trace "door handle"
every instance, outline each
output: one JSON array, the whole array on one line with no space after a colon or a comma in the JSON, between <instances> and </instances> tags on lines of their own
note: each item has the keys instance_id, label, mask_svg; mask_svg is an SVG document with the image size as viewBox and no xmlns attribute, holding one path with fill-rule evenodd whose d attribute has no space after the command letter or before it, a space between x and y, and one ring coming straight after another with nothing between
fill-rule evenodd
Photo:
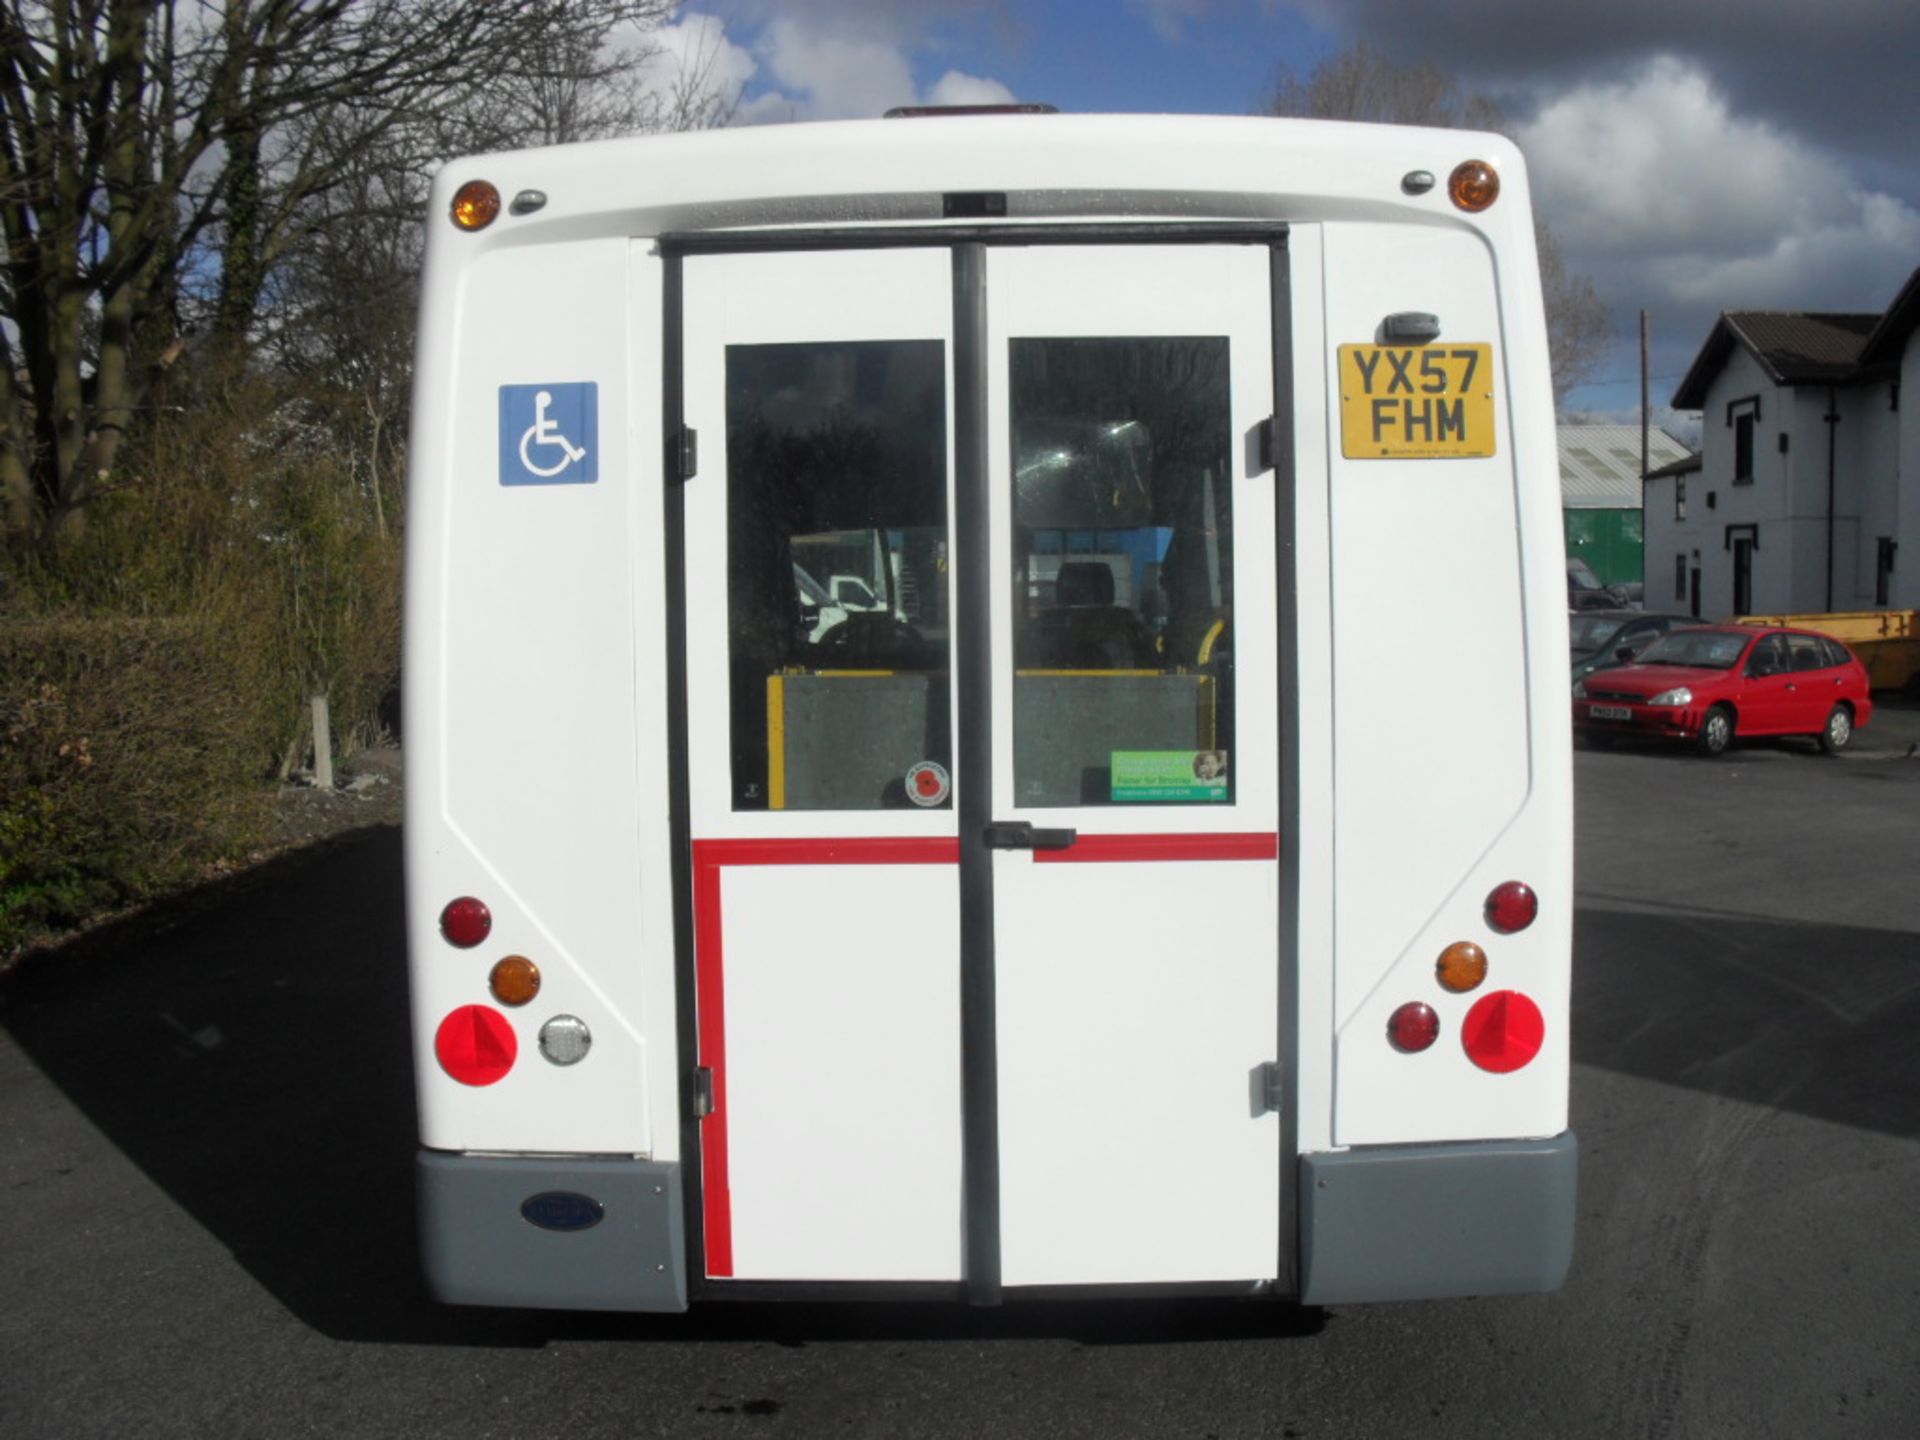
<instances>
[{"instance_id":1,"label":"door handle","mask_svg":"<svg viewBox=\"0 0 1920 1440\"><path fill-rule=\"evenodd\" d=\"M992 822L985 827L984 836L986 847L995 849L1062 850L1070 847L1077 841L1077 831L1070 828L1056 828L1038 829L1026 821Z\"/></svg>"}]
</instances>

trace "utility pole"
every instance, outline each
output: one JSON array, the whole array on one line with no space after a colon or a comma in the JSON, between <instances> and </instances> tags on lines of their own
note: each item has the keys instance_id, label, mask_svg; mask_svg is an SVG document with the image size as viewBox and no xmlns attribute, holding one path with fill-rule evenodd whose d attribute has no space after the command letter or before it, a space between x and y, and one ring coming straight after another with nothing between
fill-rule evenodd
<instances>
[{"instance_id":1,"label":"utility pole","mask_svg":"<svg viewBox=\"0 0 1920 1440\"><path fill-rule=\"evenodd\" d=\"M1641 309L1639 313L1641 441L1641 473L1643 481L1650 468L1650 414L1649 393L1650 377L1649 354L1649 316L1647 310Z\"/></svg>"}]
</instances>

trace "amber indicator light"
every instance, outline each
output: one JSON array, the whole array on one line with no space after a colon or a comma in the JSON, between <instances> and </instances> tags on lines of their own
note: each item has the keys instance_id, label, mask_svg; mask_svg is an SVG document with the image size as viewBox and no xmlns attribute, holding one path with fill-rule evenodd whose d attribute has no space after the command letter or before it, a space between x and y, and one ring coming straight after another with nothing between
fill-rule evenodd
<instances>
[{"instance_id":1,"label":"amber indicator light","mask_svg":"<svg viewBox=\"0 0 1920 1440\"><path fill-rule=\"evenodd\" d=\"M1475 989L1485 980L1488 969L1487 955L1482 948L1470 941L1461 941L1450 945L1441 953L1436 968L1437 977L1442 987L1453 993L1464 993Z\"/></svg>"},{"instance_id":2,"label":"amber indicator light","mask_svg":"<svg viewBox=\"0 0 1920 1440\"><path fill-rule=\"evenodd\" d=\"M525 956L510 955L497 962L489 974L489 988L494 997L502 1004L510 1006L521 1006L532 1000L540 992L541 976L537 964Z\"/></svg>"},{"instance_id":3,"label":"amber indicator light","mask_svg":"<svg viewBox=\"0 0 1920 1440\"><path fill-rule=\"evenodd\" d=\"M485 180L473 180L465 183L456 191L451 207L451 217L457 228L471 232L484 229L496 219L501 209L501 197L495 186Z\"/></svg>"},{"instance_id":4,"label":"amber indicator light","mask_svg":"<svg viewBox=\"0 0 1920 1440\"><path fill-rule=\"evenodd\" d=\"M1471 213L1481 212L1491 206L1498 197L1500 186L1498 174L1488 163L1480 160L1466 160L1456 167L1449 177L1448 193L1456 207Z\"/></svg>"}]
</instances>

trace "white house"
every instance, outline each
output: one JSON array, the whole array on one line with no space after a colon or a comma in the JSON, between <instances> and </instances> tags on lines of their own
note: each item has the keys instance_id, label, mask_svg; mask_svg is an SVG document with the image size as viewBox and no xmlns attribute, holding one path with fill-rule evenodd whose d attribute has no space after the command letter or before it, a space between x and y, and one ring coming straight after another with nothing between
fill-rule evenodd
<instances>
[{"instance_id":1,"label":"white house","mask_svg":"<svg viewBox=\"0 0 1920 1440\"><path fill-rule=\"evenodd\" d=\"M1672 401L1675 408L1702 412L1702 451L1696 468L1684 463L1652 471L1644 487L1645 593L1648 608L1676 606L1711 619L1732 615L1920 608L1920 413L1900 407L1903 390L1920 404L1914 376L1920 369L1920 269L1884 314L1723 312Z\"/></svg>"}]
</instances>

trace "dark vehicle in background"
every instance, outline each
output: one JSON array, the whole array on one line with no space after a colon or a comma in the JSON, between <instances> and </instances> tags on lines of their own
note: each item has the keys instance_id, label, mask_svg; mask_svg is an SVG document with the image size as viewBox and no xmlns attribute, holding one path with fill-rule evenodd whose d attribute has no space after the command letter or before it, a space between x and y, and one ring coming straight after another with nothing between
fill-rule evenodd
<instances>
[{"instance_id":1,"label":"dark vehicle in background","mask_svg":"<svg viewBox=\"0 0 1920 1440\"><path fill-rule=\"evenodd\" d=\"M1635 663L1599 672L1573 685L1573 719L1578 735L1594 744L1622 737L1665 738L1691 742L1708 756L1723 753L1737 733L1744 736L1809 736L1830 754L1844 748L1872 713L1866 668L1842 642L1806 631L1727 625L1673 630L1644 651Z\"/></svg>"},{"instance_id":2,"label":"dark vehicle in background","mask_svg":"<svg viewBox=\"0 0 1920 1440\"><path fill-rule=\"evenodd\" d=\"M1590 567L1580 558L1569 556L1566 561L1569 609L1573 611L1626 608L1626 596L1620 588L1604 586Z\"/></svg>"},{"instance_id":3,"label":"dark vehicle in background","mask_svg":"<svg viewBox=\"0 0 1920 1440\"><path fill-rule=\"evenodd\" d=\"M1593 672L1631 662L1658 639L1673 630L1702 624L1693 616L1613 609L1574 612L1569 618L1571 671L1570 679L1577 682Z\"/></svg>"}]
</instances>

